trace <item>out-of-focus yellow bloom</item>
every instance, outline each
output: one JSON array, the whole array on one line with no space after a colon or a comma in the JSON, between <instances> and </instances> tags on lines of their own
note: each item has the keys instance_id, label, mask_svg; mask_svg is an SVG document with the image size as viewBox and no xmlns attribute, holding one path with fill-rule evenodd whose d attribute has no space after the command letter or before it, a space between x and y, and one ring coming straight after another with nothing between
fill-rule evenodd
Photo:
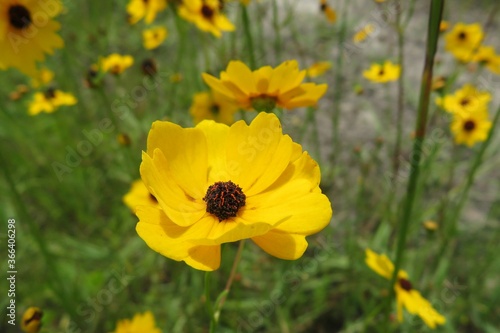
<instances>
[{"instance_id":1,"label":"out-of-focus yellow bloom","mask_svg":"<svg viewBox=\"0 0 500 333\"><path fill-rule=\"evenodd\" d=\"M166 28L162 27L155 27L153 28L144 30L142 34L143 38L143 42L144 48L149 50L154 49L160 46L167 37L168 33Z\"/></svg>"},{"instance_id":2,"label":"out-of-focus yellow bloom","mask_svg":"<svg viewBox=\"0 0 500 333\"><path fill-rule=\"evenodd\" d=\"M439 90L443 89L446 85L447 79L446 81L446 77L442 76L438 76L433 78L432 83L431 89L434 90Z\"/></svg>"},{"instance_id":3,"label":"out-of-focus yellow bloom","mask_svg":"<svg viewBox=\"0 0 500 333\"><path fill-rule=\"evenodd\" d=\"M375 63L371 65L371 67L363 72L363 76L367 79L373 82L380 83L384 83L397 80L400 75L400 66L389 61L385 61L383 64L379 64Z\"/></svg>"},{"instance_id":4,"label":"out-of-focus yellow bloom","mask_svg":"<svg viewBox=\"0 0 500 333\"><path fill-rule=\"evenodd\" d=\"M200 30L212 33L216 37L222 37L222 31L234 31L235 29L234 25L230 22L224 14L220 12L220 4L218 0L183 0L178 9L179 15L186 20L195 24Z\"/></svg>"},{"instance_id":5,"label":"out-of-focus yellow bloom","mask_svg":"<svg viewBox=\"0 0 500 333\"><path fill-rule=\"evenodd\" d=\"M49 85L52 81L55 75L52 71L46 68L41 68L38 72L36 76L31 80L31 86L34 88L39 88L40 86L44 86Z\"/></svg>"},{"instance_id":6,"label":"out-of-focus yellow bloom","mask_svg":"<svg viewBox=\"0 0 500 333\"><path fill-rule=\"evenodd\" d=\"M127 12L129 15L129 21L132 25L144 18L145 22L148 24L152 23L156 17L157 14L162 11L167 7L167 0L130 0L127 6Z\"/></svg>"},{"instance_id":7,"label":"out-of-focus yellow bloom","mask_svg":"<svg viewBox=\"0 0 500 333\"><path fill-rule=\"evenodd\" d=\"M155 320L153 315L149 310L143 314L135 314L132 320L128 319L118 321L115 331L112 333L161 333L160 329L156 327Z\"/></svg>"},{"instance_id":8,"label":"out-of-focus yellow bloom","mask_svg":"<svg viewBox=\"0 0 500 333\"><path fill-rule=\"evenodd\" d=\"M131 187L129 191L123 198L123 202L129 207L132 212L135 212L138 206L149 206L158 207L158 201L149 191L142 180L138 179L132 183Z\"/></svg>"},{"instance_id":9,"label":"out-of-focus yellow bloom","mask_svg":"<svg viewBox=\"0 0 500 333\"><path fill-rule=\"evenodd\" d=\"M436 231L439 227L437 223L431 220L428 220L423 222L423 226L424 226L426 230L431 231Z\"/></svg>"},{"instance_id":10,"label":"out-of-focus yellow bloom","mask_svg":"<svg viewBox=\"0 0 500 333\"><path fill-rule=\"evenodd\" d=\"M431 303L427 300L416 290L413 287L409 280L408 274L403 270L399 270L397 280L394 289L396 294L397 306L397 319L400 324L403 320L403 306L411 315L417 315L424 321L426 325L432 329L435 329L437 325L443 325L446 321L445 317L440 314L433 308ZM387 279L391 279L394 271L394 265L387 256L378 254L369 249L365 249L366 257L365 262L371 269L381 276Z\"/></svg>"},{"instance_id":11,"label":"out-of-focus yellow bloom","mask_svg":"<svg viewBox=\"0 0 500 333\"><path fill-rule=\"evenodd\" d=\"M239 61L231 61L226 70L222 72L219 79L205 73L202 74L204 80L213 90L234 101L243 109L254 109L258 111L272 111L276 106L288 109L309 106L314 106L317 102L325 93L327 89L327 84L317 85L313 83L302 83L306 74L305 70L299 71L297 61L293 60L289 60L284 62L274 69L269 66L262 67L257 70L252 71L243 63Z\"/></svg>"},{"instance_id":12,"label":"out-of-focus yellow bloom","mask_svg":"<svg viewBox=\"0 0 500 333\"><path fill-rule=\"evenodd\" d=\"M496 74L500 74L500 55L496 54L495 49L491 46L480 46L476 53L473 56L471 60L485 66L487 68L492 72Z\"/></svg>"},{"instance_id":13,"label":"out-of-focus yellow bloom","mask_svg":"<svg viewBox=\"0 0 500 333\"><path fill-rule=\"evenodd\" d=\"M68 106L75 105L77 102L76 98L71 94L50 88L46 91L44 93L40 92L35 93L34 98L30 104L28 112L30 115L34 116L42 112L51 113L55 111L61 106Z\"/></svg>"},{"instance_id":14,"label":"out-of-focus yellow bloom","mask_svg":"<svg viewBox=\"0 0 500 333\"><path fill-rule=\"evenodd\" d=\"M463 113L455 113L453 116L453 120L450 126L451 131L454 134L455 144L464 144L471 147L478 142L485 141L492 125L492 123L489 119L487 109L480 109L473 112Z\"/></svg>"},{"instance_id":15,"label":"out-of-focus yellow bloom","mask_svg":"<svg viewBox=\"0 0 500 333\"><path fill-rule=\"evenodd\" d=\"M358 43L362 42L375 31L375 26L372 24L368 24L363 27L363 28L356 32L354 36L353 37L353 41L354 43Z\"/></svg>"},{"instance_id":16,"label":"out-of-focus yellow bloom","mask_svg":"<svg viewBox=\"0 0 500 333\"><path fill-rule=\"evenodd\" d=\"M467 62L471 61L473 55L482 42L484 35L480 24L471 24L467 25L462 23L457 23L450 32L445 35L445 49L453 54L455 58L463 62Z\"/></svg>"},{"instance_id":17,"label":"out-of-focus yellow bloom","mask_svg":"<svg viewBox=\"0 0 500 333\"><path fill-rule=\"evenodd\" d=\"M219 94L206 92L202 92L194 95L192 105L190 109L190 113L194 119L194 123L197 124L203 120L215 120L216 122L223 123L227 125L234 123L234 115L238 110L238 106L234 103L226 99Z\"/></svg>"},{"instance_id":18,"label":"out-of-focus yellow bloom","mask_svg":"<svg viewBox=\"0 0 500 333\"><path fill-rule=\"evenodd\" d=\"M101 68L103 72L109 72L116 75L121 73L133 65L134 61L133 57L129 55L121 55L114 53L105 58L101 59Z\"/></svg>"},{"instance_id":19,"label":"out-of-focus yellow bloom","mask_svg":"<svg viewBox=\"0 0 500 333\"><path fill-rule=\"evenodd\" d=\"M9 99L14 101L18 100L24 96L28 91L29 93L29 87L25 85L17 85L15 90L10 93L9 95Z\"/></svg>"},{"instance_id":20,"label":"out-of-focus yellow bloom","mask_svg":"<svg viewBox=\"0 0 500 333\"><path fill-rule=\"evenodd\" d=\"M41 320L43 316L43 313L41 309L37 307L30 307L25 311L21 320L21 329L23 332L30 333L38 333L40 329L42 324Z\"/></svg>"},{"instance_id":21,"label":"out-of-focus yellow bloom","mask_svg":"<svg viewBox=\"0 0 500 333\"><path fill-rule=\"evenodd\" d=\"M40 1L28 0L0 0L0 69L6 69L10 67L16 68L25 74L31 77L37 77L37 63L44 61L46 54L53 54L54 49L63 47L64 43L61 37L56 33L60 28L60 24L52 19L61 13L62 9L62 4L60 0L52 0L50 4L50 10L43 10L47 5Z\"/></svg>"},{"instance_id":22,"label":"out-of-focus yellow bloom","mask_svg":"<svg viewBox=\"0 0 500 333\"><path fill-rule=\"evenodd\" d=\"M311 78L314 78L322 75L332 68L332 64L331 63L326 61L321 61L323 62L317 62L311 65L307 70L307 76Z\"/></svg>"},{"instance_id":23,"label":"out-of-focus yellow bloom","mask_svg":"<svg viewBox=\"0 0 500 333\"><path fill-rule=\"evenodd\" d=\"M180 73L173 73L170 77L170 82L174 83L178 83L182 81L183 79L183 75Z\"/></svg>"},{"instance_id":24,"label":"out-of-focus yellow bloom","mask_svg":"<svg viewBox=\"0 0 500 333\"><path fill-rule=\"evenodd\" d=\"M326 17L327 18L328 22L333 23L336 21L337 17L336 11L328 5L327 0L320 0L320 11L323 12Z\"/></svg>"},{"instance_id":25,"label":"out-of-focus yellow bloom","mask_svg":"<svg viewBox=\"0 0 500 333\"><path fill-rule=\"evenodd\" d=\"M452 94L446 94L443 98L439 97L436 100L436 104L441 107L446 111L452 113L470 113L479 110L487 109L487 105L491 99L491 94L486 91L480 91L476 89L473 85L469 84L465 84L464 86L456 91Z\"/></svg>"},{"instance_id":26,"label":"out-of-focus yellow bloom","mask_svg":"<svg viewBox=\"0 0 500 333\"><path fill-rule=\"evenodd\" d=\"M130 146L131 142L131 141L130 137L126 134L125 133L121 133L117 135L117 141L118 141L120 145L125 146Z\"/></svg>"},{"instance_id":27,"label":"out-of-focus yellow bloom","mask_svg":"<svg viewBox=\"0 0 500 333\"><path fill-rule=\"evenodd\" d=\"M443 20L440 23L439 30L440 32L444 32L448 30L450 25L449 21Z\"/></svg>"}]
</instances>

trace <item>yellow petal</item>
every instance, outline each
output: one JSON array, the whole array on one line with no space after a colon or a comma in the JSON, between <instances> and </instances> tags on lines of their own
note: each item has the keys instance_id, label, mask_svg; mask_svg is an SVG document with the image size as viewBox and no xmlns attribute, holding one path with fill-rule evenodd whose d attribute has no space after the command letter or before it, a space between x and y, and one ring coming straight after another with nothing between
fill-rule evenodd
<instances>
[{"instance_id":1,"label":"yellow petal","mask_svg":"<svg viewBox=\"0 0 500 333\"><path fill-rule=\"evenodd\" d=\"M256 90L255 85L254 77L251 70L241 61L230 61L227 67L226 73L230 81L232 82L247 95L249 95Z\"/></svg>"},{"instance_id":2,"label":"yellow petal","mask_svg":"<svg viewBox=\"0 0 500 333\"><path fill-rule=\"evenodd\" d=\"M202 77L205 82L210 88L226 97L227 98L231 99L235 99L235 95L233 93L227 86L222 83L222 81L216 78L211 75L204 73L202 73Z\"/></svg>"},{"instance_id":3,"label":"yellow petal","mask_svg":"<svg viewBox=\"0 0 500 333\"><path fill-rule=\"evenodd\" d=\"M294 60L290 60L284 62L274 69L268 88L269 94L281 93L285 93L290 90L298 86L303 80L306 74L306 71L298 71L298 62Z\"/></svg>"},{"instance_id":4,"label":"yellow petal","mask_svg":"<svg viewBox=\"0 0 500 333\"><path fill-rule=\"evenodd\" d=\"M291 234L272 230L261 236L253 237L252 240L267 253L281 259L294 260L301 257L307 248L308 244L304 236L302 235Z\"/></svg>"},{"instance_id":5,"label":"yellow petal","mask_svg":"<svg viewBox=\"0 0 500 333\"><path fill-rule=\"evenodd\" d=\"M366 255L365 261L368 266L374 271L378 274L386 278L391 280L394 268L393 264L390 260L386 255L380 255L371 250L367 248L365 251Z\"/></svg>"},{"instance_id":6,"label":"yellow petal","mask_svg":"<svg viewBox=\"0 0 500 333\"><path fill-rule=\"evenodd\" d=\"M220 265L220 256L221 258L220 249L220 245L213 246L199 246L189 249L189 256L184 259L187 264L196 269L206 271L212 271L218 269Z\"/></svg>"}]
</instances>

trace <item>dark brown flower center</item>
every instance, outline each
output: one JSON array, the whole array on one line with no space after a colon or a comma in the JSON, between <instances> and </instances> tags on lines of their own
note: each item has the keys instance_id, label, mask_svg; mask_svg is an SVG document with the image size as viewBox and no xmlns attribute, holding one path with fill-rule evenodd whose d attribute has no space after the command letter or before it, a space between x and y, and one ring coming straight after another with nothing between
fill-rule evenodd
<instances>
[{"instance_id":1,"label":"dark brown flower center","mask_svg":"<svg viewBox=\"0 0 500 333\"><path fill-rule=\"evenodd\" d=\"M216 182L208 188L205 196L203 199L207 205L206 211L211 214L215 215L219 220L219 222L232 217L236 217L239 209L245 205L246 197L241 188L231 181L226 182Z\"/></svg>"},{"instance_id":2,"label":"dark brown flower center","mask_svg":"<svg viewBox=\"0 0 500 333\"><path fill-rule=\"evenodd\" d=\"M201 12L204 18L208 19L206 20L211 20L213 18L214 14L214 10L212 8L205 4L204 3L201 9Z\"/></svg>"},{"instance_id":3,"label":"dark brown flower center","mask_svg":"<svg viewBox=\"0 0 500 333\"><path fill-rule=\"evenodd\" d=\"M461 31L458 35L458 39L462 41L466 40L467 36L467 34L466 33L462 31L462 33Z\"/></svg>"},{"instance_id":4,"label":"dark brown flower center","mask_svg":"<svg viewBox=\"0 0 500 333\"><path fill-rule=\"evenodd\" d=\"M157 203L158 202L155 196L150 193L149 196L151 200Z\"/></svg>"},{"instance_id":5,"label":"dark brown flower center","mask_svg":"<svg viewBox=\"0 0 500 333\"><path fill-rule=\"evenodd\" d=\"M320 6L320 10L324 12L324 10L325 12L327 8L327 4L326 3L322 3Z\"/></svg>"},{"instance_id":6,"label":"dark brown flower center","mask_svg":"<svg viewBox=\"0 0 500 333\"><path fill-rule=\"evenodd\" d=\"M476 126L475 122L472 120L467 120L463 125L463 129L468 132L470 132L474 130Z\"/></svg>"},{"instance_id":7,"label":"dark brown flower center","mask_svg":"<svg viewBox=\"0 0 500 333\"><path fill-rule=\"evenodd\" d=\"M157 72L157 67L156 62L152 59L146 59L142 62L141 67L141 68L143 72L145 75L154 76Z\"/></svg>"},{"instance_id":8,"label":"dark brown flower center","mask_svg":"<svg viewBox=\"0 0 500 333\"><path fill-rule=\"evenodd\" d=\"M379 76L383 76L385 74L385 70L382 68L381 68L378 73Z\"/></svg>"},{"instance_id":9,"label":"dark brown flower center","mask_svg":"<svg viewBox=\"0 0 500 333\"><path fill-rule=\"evenodd\" d=\"M48 88L45 92L44 95L47 99L51 99L55 98L55 92L56 92L54 88L50 87L52 88Z\"/></svg>"},{"instance_id":10,"label":"dark brown flower center","mask_svg":"<svg viewBox=\"0 0 500 333\"><path fill-rule=\"evenodd\" d=\"M29 27L32 22L31 17L29 10L25 7L21 5L14 5L9 8L8 13L9 21L11 25L17 29L23 29Z\"/></svg>"},{"instance_id":11,"label":"dark brown flower center","mask_svg":"<svg viewBox=\"0 0 500 333\"><path fill-rule=\"evenodd\" d=\"M465 107L466 106L470 104L470 102L469 98L464 98L460 100L460 105Z\"/></svg>"},{"instance_id":12,"label":"dark brown flower center","mask_svg":"<svg viewBox=\"0 0 500 333\"><path fill-rule=\"evenodd\" d=\"M217 104L213 104L210 109L211 113L214 115L218 115L220 112L220 106Z\"/></svg>"},{"instance_id":13,"label":"dark brown flower center","mask_svg":"<svg viewBox=\"0 0 500 333\"><path fill-rule=\"evenodd\" d=\"M24 320L24 324L27 326L29 324L34 321L39 321L41 320L43 316L43 312L40 310L36 310L32 315L32 316Z\"/></svg>"},{"instance_id":14,"label":"dark brown flower center","mask_svg":"<svg viewBox=\"0 0 500 333\"><path fill-rule=\"evenodd\" d=\"M412 286L411 282L408 280L400 277L398 281L402 289L409 291L413 289Z\"/></svg>"}]
</instances>

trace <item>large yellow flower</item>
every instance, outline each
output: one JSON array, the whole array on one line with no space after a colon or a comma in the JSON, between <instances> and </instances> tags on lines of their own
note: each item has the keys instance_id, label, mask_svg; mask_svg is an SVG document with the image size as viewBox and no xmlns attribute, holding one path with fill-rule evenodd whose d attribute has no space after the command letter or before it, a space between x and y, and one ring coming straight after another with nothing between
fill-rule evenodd
<instances>
[{"instance_id":1,"label":"large yellow flower","mask_svg":"<svg viewBox=\"0 0 500 333\"><path fill-rule=\"evenodd\" d=\"M420 316L419 317L424 321L426 325L432 329L436 328L437 325L443 325L447 320L431 306L433 305L421 295L418 291L414 289L409 279L408 274L403 270L399 270L397 281L394 287L396 295L397 305L397 318L399 322L403 322L403 306L411 314ZM365 250L366 255L365 262L371 269L381 276L390 280L394 271L394 265L387 256L378 254L369 249Z\"/></svg>"},{"instance_id":2,"label":"large yellow flower","mask_svg":"<svg viewBox=\"0 0 500 333\"><path fill-rule=\"evenodd\" d=\"M375 63L371 65L371 67L363 72L363 76L367 79L373 82L380 83L384 83L397 80L400 75L400 65L394 64L389 61L385 61L383 64L379 64Z\"/></svg>"},{"instance_id":3,"label":"large yellow flower","mask_svg":"<svg viewBox=\"0 0 500 333\"><path fill-rule=\"evenodd\" d=\"M158 200L160 207L138 206L136 213L140 220L136 228L139 235L152 249L171 259L182 261L197 269L209 271L217 269L220 265L221 244L250 238L267 253L282 259L294 260L302 256L307 247L306 236L319 232L328 225L332 214L330 202L319 188L320 172L318 165L306 152L287 135L283 135L280 122L274 114L259 113L249 126L243 121L235 122L231 127L208 120L203 121L194 128L184 129L174 123L157 121L153 125L148 137L147 149L144 153L140 169L142 178L150 191Z\"/></svg>"},{"instance_id":4,"label":"large yellow flower","mask_svg":"<svg viewBox=\"0 0 500 333\"><path fill-rule=\"evenodd\" d=\"M217 122L223 123L227 125L234 123L234 115L238 110L238 106L216 93L202 92L194 95L192 105L190 109L190 113L194 119L194 123L197 124L203 120L214 120Z\"/></svg>"},{"instance_id":5,"label":"large yellow flower","mask_svg":"<svg viewBox=\"0 0 500 333\"><path fill-rule=\"evenodd\" d=\"M42 112L51 113L55 111L61 106L69 106L77 104L77 99L70 93L66 93L62 91L50 88L43 92L39 92L35 93L34 97L29 107L28 113L33 116L37 115Z\"/></svg>"},{"instance_id":6,"label":"large yellow flower","mask_svg":"<svg viewBox=\"0 0 500 333\"><path fill-rule=\"evenodd\" d=\"M60 23L51 20L61 13L62 5L59 0L54 0L50 2L33 0L0 0L0 69L5 69L11 67L15 67L25 74L34 77L37 75L37 62L43 62L46 54L52 54L55 48L61 48L64 44L60 36L56 33L60 28Z\"/></svg>"},{"instance_id":7,"label":"large yellow flower","mask_svg":"<svg viewBox=\"0 0 500 333\"><path fill-rule=\"evenodd\" d=\"M239 61L231 61L228 66L225 72L222 72L219 79L205 73L202 74L204 81L215 91L236 102L242 109L254 109L258 111L271 111L276 106L288 109L307 106L314 106L327 90L327 84L317 85L313 83L302 83L306 74L305 70L299 71L297 61L293 60L289 60L284 62L274 69L269 66L266 66L252 72L245 64Z\"/></svg>"},{"instance_id":8,"label":"large yellow flower","mask_svg":"<svg viewBox=\"0 0 500 333\"><path fill-rule=\"evenodd\" d=\"M450 52L459 60L465 62L470 61L474 52L480 45L483 39L484 35L480 24L471 24L467 25L462 23L457 23L450 32L445 35L445 49Z\"/></svg>"},{"instance_id":9,"label":"large yellow flower","mask_svg":"<svg viewBox=\"0 0 500 333\"><path fill-rule=\"evenodd\" d=\"M144 205L154 206L158 206L158 202L155 197L151 194L141 179L138 179L132 183L131 187L129 191L123 198L123 202L129 207L131 211L135 212L136 207Z\"/></svg>"},{"instance_id":10,"label":"large yellow flower","mask_svg":"<svg viewBox=\"0 0 500 333\"><path fill-rule=\"evenodd\" d=\"M144 18L145 22L148 24L152 23L156 17L157 14L162 11L167 7L167 0L130 0L127 6L127 12L129 15L129 21L132 25Z\"/></svg>"},{"instance_id":11,"label":"large yellow flower","mask_svg":"<svg viewBox=\"0 0 500 333\"><path fill-rule=\"evenodd\" d=\"M465 84L463 87L456 91L452 94L446 94L443 98L439 97L436 100L436 104L441 107L448 112L453 113L467 113L474 112L477 110L481 110L486 108L491 99L491 94L486 91L480 91L476 89L473 85L469 84Z\"/></svg>"},{"instance_id":12,"label":"large yellow flower","mask_svg":"<svg viewBox=\"0 0 500 333\"><path fill-rule=\"evenodd\" d=\"M234 25L229 21L225 15L220 12L220 4L219 0L183 0L178 10L179 15L186 20L195 24L200 30L212 33L215 37L221 37L221 31L234 31L235 29Z\"/></svg>"},{"instance_id":13,"label":"large yellow flower","mask_svg":"<svg viewBox=\"0 0 500 333\"><path fill-rule=\"evenodd\" d=\"M132 320L126 319L118 321L116 328L114 333L161 333L160 329L156 327L154 316L151 312L148 311L143 314L135 314Z\"/></svg>"},{"instance_id":14,"label":"large yellow flower","mask_svg":"<svg viewBox=\"0 0 500 333\"><path fill-rule=\"evenodd\" d=\"M485 141L492 125L486 108L473 112L465 113L458 113L454 114L452 122L450 126L451 130L454 135L455 143L458 144L465 144L471 148L475 143Z\"/></svg>"}]
</instances>

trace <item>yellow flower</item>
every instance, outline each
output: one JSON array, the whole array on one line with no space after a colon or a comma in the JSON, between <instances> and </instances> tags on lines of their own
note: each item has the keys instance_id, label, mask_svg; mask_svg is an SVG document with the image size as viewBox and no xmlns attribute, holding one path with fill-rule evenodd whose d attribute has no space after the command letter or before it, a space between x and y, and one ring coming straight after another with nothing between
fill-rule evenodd
<instances>
[{"instance_id":1,"label":"yellow flower","mask_svg":"<svg viewBox=\"0 0 500 333\"><path fill-rule=\"evenodd\" d=\"M357 32L355 34L353 37L353 42L355 43L359 43L363 41L375 31L375 26L372 24L367 24L361 29Z\"/></svg>"},{"instance_id":2,"label":"yellow flower","mask_svg":"<svg viewBox=\"0 0 500 333\"><path fill-rule=\"evenodd\" d=\"M450 52L459 60L465 62L470 61L473 54L483 40L484 34L480 25L478 24L471 24L467 25L462 23L457 23L450 32L445 35L445 49Z\"/></svg>"},{"instance_id":3,"label":"yellow flower","mask_svg":"<svg viewBox=\"0 0 500 333\"><path fill-rule=\"evenodd\" d=\"M49 6L40 1L30 0L0 0L0 69L5 69L13 66L28 76L35 77L37 74L37 62L44 62L46 54L53 54L54 49L63 47L64 43L60 36L56 33L60 28L60 24L52 19L61 13L62 5L59 0L53 0Z\"/></svg>"},{"instance_id":4,"label":"yellow flower","mask_svg":"<svg viewBox=\"0 0 500 333\"><path fill-rule=\"evenodd\" d=\"M143 42L144 48L149 50L154 49L160 46L166 38L167 36L167 29L163 27L157 27L153 28L144 30L142 34L143 38Z\"/></svg>"},{"instance_id":5,"label":"yellow flower","mask_svg":"<svg viewBox=\"0 0 500 333\"><path fill-rule=\"evenodd\" d=\"M217 269L220 265L221 244L250 238L267 253L282 259L293 260L301 257L308 245L305 237L320 231L328 225L332 214L330 202L319 187L320 171L317 164L299 144L294 143L288 135L283 135L280 122L275 115L262 112L248 125L243 121L236 122L231 127L208 120L202 121L194 128L184 129L174 123L157 121L153 123L147 142L147 152L143 152L142 163L140 169L142 178L149 190L158 200L160 207L139 206L136 213L139 219L136 229L139 235L152 249L169 258L186 263L196 269L210 271Z\"/></svg>"},{"instance_id":6,"label":"yellow flower","mask_svg":"<svg viewBox=\"0 0 500 333\"><path fill-rule=\"evenodd\" d=\"M155 320L153 315L149 310L143 314L135 314L132 320L128 319L118 321L115 331L112 333L161 333L160 329L156 327Z\"/></svg>"},{"instance_id":7,"label":"yellow flower","mask_svg":"<svg viewBox=\"0 0 500 333\"><path fill-rule=\"evenodd\" d=\"M476 89L473 85L469 84L465 84L462 88L456 91L452 94L445 95L443 98L439 97L436 100L436 104L441 107L448 112L453 113L468 113L487 108L487 106L491 99L491 94L486 91L480 91Z\"/></svg>"},{"instance_id":8,"label":"yellow flower","mask_svg":"<svg viewBox=\"0 0 500 333\"><path fill-rule=\"evenodd\" d=\"M183 0L178 10L180 16L186 20L195 24L200 30L212 33L215 37L221 37L221 31L234 31L235 29L234 25L229 21L225 15L220 12L219 4L219 0Z\"/></svg>"},{"instance_id":9,"label":"yellow flower","mask_svg":"<svg viewBox=\"0 0 500 333\"><path fill-rule=\"evenodd\" d=\"M370 81L380 83L384 83L397 80L400 75L400 66L396 64L391 63L390 61L385 61L383 65L374 63L371 67L363 72L363 76Z\"/></svg>"},{"instance_id":10,"label":"yellow flower","mask_svg":"<svg viewBox=\"0 0 500 333\"><path fill-rule=\"evenodd\" d=\"M424 321L426 325L432 329L436 328L436 326L444 324L446 321L445 317L443 316L434 309L429 301L422 297L420 293L414 289L410 281L407 273L403 270L399 270L397 281L394 288L396 294L397 308L397 316L398 322L403 322L403 306L411 315L417 315ZM366 255L365 262L371 269L381 276L387 279L391 279L394 269L394 265L387 256L378 254L369 249L365 250Z\"/></svg>"},{"instance_id":11,"label":"yellow flower","mask_svg":"<svg viewBox=\"0 0 500 333\"><path fill-rule=\"evenodd\" d=\"M194 95L192 105L190 109L190 113L193 117L195 125L204 120L214 120L217 122L223 123L227 125L234 123L234 115L238 110L238 106L216 93L202 92Z\"/></svg>"},{"instance_id":12,"label":"yellow flower","mask_svg":"<svg viewBox=\"0 0 500 333\"><path fill-rule=\"evenodd\" d=\"M43 316L43 313L41 309L37 307L30 307L25 311L21 320L21 329L23 332L30 333L35 333L39 332L40 329L42 324L41 320Z\"/></svg>"},{"instance_id":13,"label":"yellow flower","mask_svg":"<svg viewBox=\"0 0 500 333\"><path fill-rule=\"evenodd\" d=\"M320 0L320 9L324 14L326 17L328 21L328 22L333 23L336 21L337 15L335 10L333 9L328 5L326 0Z\"/></svg>"},{"instance_id":14,"label":"yellow flower","mask_svg":"<svg viewBox=\"0 0 500 333\"><path fill-rule=\"evenodd\" d=\"M101 59L101 67L102 71L106 72L110 72L116 75L121 73L131 66L133 65L134 61L133 57L129 55L124 55L124 56L114 53L105 58Z\"/></svg>"},{"instance_id":15,"label":"yellow flower","mask_svg":"<svg viewBox=\"0 0 500 333\"><path fill-rule=\"evenodd\" d=\"M30 104L28 112L30 115L34 116L42 112L51 113L55 111L61 106L69 106L74 105L78 102L75 97L71 94L50 88L43 93L39 92L35 93L33 101Z\"/></svg>"},{"instance_id":16,"label":"yellow flower","mask_svg":"<svg viewBox=\"0 0 500 333\"><path fill-rule=\"evenodd\" d=\"M151 206L158 206L158 202L155 197L151 194L141 179L140 179L133 182L129 191L123 198L123 202L129 207L131 211L135 212L137 207L142 205Z\"/></svg>"},{"instance_id":17,"label":"yellow flower","mask_svg":"<svg viewBox=\"0 0 500 333\"><path fill-rule=\"evenodd\" d=\"M54 73L50 70L46 68L43 68L38 71L37 70L37 74L31 81L31 86L35 88L39 88L41 86L45 86L51 83L54 77Z\"/></svg>"},{"instance_id":18,"label":"yellow flower","mask_svg":"<svg viewBox=\"0 0 500 333\"><path fill-rule=\"evenodd\" d=\"M288 109L307 106L314 106L327 90L327 84L317 85L313 83L302 83L306 73L305 69L299 72L297 60L290 60L284 62L274 69L269 66L266 66L252 72L245 64L239 61L231 61L228 66L225 72L222 72L219 79L205 73L202 74L204 80L213 90L234 101L243 109L254 109L258 111L272 111L276 106Z\"/></svg>"},{"instance_id":19,"label":"yellow flower","mask_svg":"<svg viewBox=\"0 0 500 333\"><path fill-rule=\"evenodd\" d=\"M443 76L437 76L433 78L432 82L431 89L434 90L440 91L441 90L445 87L447 82L447 78Z\"/></svg>"},{"instance_id":20,"label":"yellow flower","mask_svg":"<svg viewBox=\"0 0 500 333\"><path fill-rule=\"evenodd\" d=\"M167 0L130 0L127 6L127 12L129 15L129 21L132 25L144 18L145 22L148 24L152 23L156 17L157 14L162 11L167 7Z\"/></svg>"},{"instance_id":21,"label":"yellow flower","mask_svg":"<svg viewBox=\"0 0 500 333\"><path fill-rule=\"evenodd\" d=\"M500 56L496 54L495 49L491 46L480 46L476 53L472 57L472 61L477 62L486 67L492 72L496 74L500 74Z\"/></svg>"},{"instance_id":22,"label":"yellow flower","mask_svg":"<svg viewBox=\"0 0 500 333\"><path fill-rule=\"evenodd\" d=\"M492 125L492 123L489 119L487 109L482 109L474 112L464 113L458 113L454 114L452 122L450 126L452 132L453 132L456 145L457 144L464 144L470 147L472 147L475 143L485 141Z\"/></svg>"},{"instance_id":23,"label":"yellow flower","mask_svg":"<svg viewBox=\"0 0 500 333\"><path fill-rule=\"evenodd\" d=\"M332 67L331 63L326 61L321 61L323 62L317 62L311 65L307 70L307 76L311 78L317 77L322 75L328 71Z\"/></svg>"},{"instance_id":24,"label":"yellow flower","mask_svg":"<svg viewBox=\"0 0 500 333\"><path fill-rule=\"evenodd\" d=\"M423 222L423 226L429 231L436 231L439 227L439 225L435 222L431 220L428 220Z\"/></svg>"},{"instance_id":25,"label":"yellow flower","mask_svg":"<svg viewBox=\"0 0 500 333\"><path fill-rule=\"evenodd\" d=\"M448 30L449 29L449 25L450 25L449 21L443 20L440 23L439 27L439 31L442 32L444 32Z\"/></svg>"}]
</instances>

